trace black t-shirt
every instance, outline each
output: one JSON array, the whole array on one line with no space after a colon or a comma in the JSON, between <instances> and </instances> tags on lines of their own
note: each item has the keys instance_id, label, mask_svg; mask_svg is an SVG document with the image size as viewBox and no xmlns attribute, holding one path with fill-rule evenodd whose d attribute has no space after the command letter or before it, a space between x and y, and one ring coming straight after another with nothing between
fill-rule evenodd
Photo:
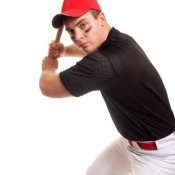
<instances>
[{"instance_id":1,"label":"black t-shirt","mask_svg":"<svg viewBox=\"0 0 175 175\"><path fill-rule=\"evenodd\" d=\"M175 130L175 120L174 115L171 109L166 91L162 81L158 73L147 57L144 52L134 39L126 34L122 33L114 28L112 28L107 39L97 51L89 54L72 67L60 73L60 77L66 89L73 95L77 97L85 94L91 91L100 90L108 108L109 112L116 127L121 134L126 138L132 140L138 140L142 141L155 140L159 139L168 135Z\"/></svg>"}]
</instances>

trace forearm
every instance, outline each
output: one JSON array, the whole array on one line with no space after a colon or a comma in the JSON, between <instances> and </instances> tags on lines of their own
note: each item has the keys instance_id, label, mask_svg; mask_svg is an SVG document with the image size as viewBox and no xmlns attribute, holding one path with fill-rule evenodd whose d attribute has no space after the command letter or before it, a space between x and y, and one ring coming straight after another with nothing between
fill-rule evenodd
<instances>
[{"instance_id":1,"label":"forearm","mask_svg":"<svg viewBox=\"0 0 175 175\"><path fill-rule=\"evenodd\" d=\"M53 58L46 57L43 61L42 68L42 72L39 81L39 86L42 93L42 94L46 96L59 98L71 96L71 94L67 91L62 83L61 78L60 80L59 74L56 73L56 71L58 67L58 61L55 59L51 59Z\"/></svg>"},{"instance_id":2,"label":"forearm","mask_svg":"<svg viewBox=\"0 0 175 175\"><path fill-rule=\"evenodd\" d=\"M39 82L40 89L43 94L43 95L52 96L53 96L52 92L53 94L55 87L55 80L57 76L56 71L58 67L58 60L47 57L45 57L42 64L42 71Z\"/></svg>"},{"instance_id":3,"label":"forearm","mask_svg":"<svg viewBox=\"0 0 175 175\"><path fill-rule=\"evenodd\" d=\"M64 56L81 57L79 58L81 58L87 55L86 54L86 53L79 49L76 45L72 44L73 45L66 46L65 49L65 55Z\"/></svg>"}]
</instances>

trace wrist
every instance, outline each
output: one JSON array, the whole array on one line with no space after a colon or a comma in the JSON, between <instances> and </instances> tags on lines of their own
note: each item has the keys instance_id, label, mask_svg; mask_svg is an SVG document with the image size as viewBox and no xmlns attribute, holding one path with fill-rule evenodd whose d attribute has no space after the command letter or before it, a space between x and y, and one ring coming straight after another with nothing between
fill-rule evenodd
<instances>
[{"instance_id":1,"label":"wrist","mask_svg":"<svg viewBox=\"0 0 175 175\"><path fill-rule=\"evenodd\" d=\"M51 55L47 55L45 58L56 60L58 58Z\"/></svg>"},{"instance_id":2,"label":"wrist","mask_svg":"<svg viewBox=\"0 0 175 175\"><path fill-rule=\"evenodd\" d=\"M42 71L46 71L55 72L57 70L58 66L58 60L56 59L54 59L48 56L47 56L43 59L42 66Z\"/></svg>"},{"instance_id":3,"label":"wrist","mask_svg":"<svg viewBox=\"0 0 175 175\"><path fill-rule=\"evenodd\" d=\"M45 71L56 72L57 69L53 67L50 67L42 66L42 72Z\"/></svg>"},{"instance_id":4,"label":"wrist","mask_svg":"<svg viewBox=\"0 0 175 175\"><path fill-rule=\"evenodd\" d=\"M61 57L66 56L67 56L67 47L64 47L64 48L61 53L60 55Z\"/></svg>"}]
</instances>

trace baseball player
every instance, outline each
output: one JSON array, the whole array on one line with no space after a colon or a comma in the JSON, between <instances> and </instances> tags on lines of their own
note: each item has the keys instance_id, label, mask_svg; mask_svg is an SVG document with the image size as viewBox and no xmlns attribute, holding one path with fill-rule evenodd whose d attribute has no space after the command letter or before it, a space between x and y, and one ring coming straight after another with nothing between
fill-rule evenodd
<instances>
[{"instance_id":1,"label":"baseball player","mask_svg":"<svg viewBox=\"0 0 175 175\"><path fill-rule=\"evenodd\" d=\"M121 136L107 147L94 161L87 170L87 175L125 175L129 174L136 175L175 175L175 120L164 85L157 71L150 61L145 53L135 40L130 36L123 33L108 23L100 6L96 0L64 0L61 12L54 17L52 23L53 27L58 28L64 26L74 44L69 46L65 46L59 42L52 42L49 47L48 55L44 59L42 65L42 71L40 79L40 88L43 94L50 97L56 97L58 98L72 96L79 97L92 91L99 90L102 95L114 123ZM55 73L58 67L59 56L78 56L83 58L77 64L59 73Z\"/></svg>"}]
</instances>

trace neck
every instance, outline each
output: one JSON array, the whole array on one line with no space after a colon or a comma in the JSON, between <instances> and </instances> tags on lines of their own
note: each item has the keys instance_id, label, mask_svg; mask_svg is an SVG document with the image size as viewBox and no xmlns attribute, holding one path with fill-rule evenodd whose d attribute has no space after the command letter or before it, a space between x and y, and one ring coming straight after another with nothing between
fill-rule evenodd
<instances>
[{"instance_id":1,"label":"neck","mask_svg":"<svg viewBox=\"0 0 175 175\"><path fill-rule=\"evenodd\" d=\"M104 29L105 36L104 40L106 40L112 27L107 23Z\"/></svg>"}]
</instances>

